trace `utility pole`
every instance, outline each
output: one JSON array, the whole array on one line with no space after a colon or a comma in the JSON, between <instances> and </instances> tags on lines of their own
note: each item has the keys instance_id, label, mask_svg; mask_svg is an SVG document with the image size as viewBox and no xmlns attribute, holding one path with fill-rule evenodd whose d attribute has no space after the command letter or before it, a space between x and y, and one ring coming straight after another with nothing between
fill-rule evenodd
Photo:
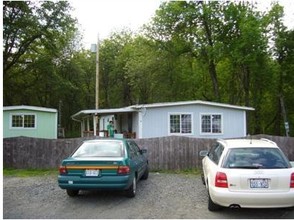
<instances>
[{"instance_id":1,"label":"utility pole","mask_svg":"<svg viewBox=\"0 0 294 220\"><path fill-rule=\"evenodd\" d=\"M97 39L96 52L96 92L95 107L97 110L99 107L99 35L97 35Z\"/></svg>"},{"instance_id":2,"label":"utility pole","mask_svg":"<svg viewBox=\"0 0 294 220\"><path fill-rule=\"evenodd\" d=\"M95 108L96 110L99 109L99 34L97 34L97 44L92 44L91 47L91 52L96 52L96 76L95 94ZM99 119L97 115L94 115L93 118L93 124L94 136L98 135L97 134L97 129L99 132Z\"/></svg>"}]
</instances>

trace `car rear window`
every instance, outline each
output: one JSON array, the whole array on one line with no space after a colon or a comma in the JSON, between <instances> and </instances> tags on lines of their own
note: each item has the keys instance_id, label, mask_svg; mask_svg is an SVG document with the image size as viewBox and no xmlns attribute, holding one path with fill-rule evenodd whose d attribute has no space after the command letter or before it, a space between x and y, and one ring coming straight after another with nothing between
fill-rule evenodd
<instances>
[{"instance_id":1,"label":"car rear window","mask_svg":"<svg viewBox=\"0 0 294 220\"><path fill-rule=\"evenodd\" d=\"M116 141L98 141L94 142L86 142L82 144L72 156L73 157L122 157L123 155L123 146L122 142Z\"/></svg>"},{"instance_id":2,"label":"car rear window","mask_svg":"<svg viewBox=\"0 0 294 220\"><path fill-rule=\"evenodd\" d=\"M258 168L267 169L274 169L289 168L290 166L289 162L282 152L279 149L275 148L234 148L230 150L229 150L222 167L227 168L235 168L260 169Z\"/></svg>"}]
</instances>

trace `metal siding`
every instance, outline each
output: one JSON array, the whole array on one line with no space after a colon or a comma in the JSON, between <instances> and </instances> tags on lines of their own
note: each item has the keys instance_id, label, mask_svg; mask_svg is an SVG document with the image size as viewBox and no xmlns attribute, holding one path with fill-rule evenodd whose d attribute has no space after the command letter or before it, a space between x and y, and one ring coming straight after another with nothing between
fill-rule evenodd
<instances>
[{"instance_id":1,"label":"metal siding","mask_svg":"<svg viewBox=\"0 0 294 220\"><path fill-rule=\"evenodd\" d=\"M146 114L142 116L143 121L143 138L168 136L169 134L168 128L169 120L169 114L174 113L193 113L192 117L195 122L195 114L194 112L195 106L191 105L187 106L176 106L153 108L147 108ZM192 125L195 131L195 124Z\"/></svg>"},{"instance_id":2,"label":"metal siding","mask_svg":"<svg viewBox=\"0 0 294 220\"><path fill-rule=\"evenodd\" d=\"M243 137L246 132L245 130L244 132L244 111L240 110L231 109L225 108L211 107L203 106L199 106L199 110L198 113L199 117L196 117L197 123L196 121L196 126L197 130L196 135L197 137L206 138L228 138L239 137ZM222 114L222 127L223 129L222 134L212 134L204 135L206 134L201 134L200 127L201 126L200 121L200 115L206 113L211 114L215 114L217 113Z\"/></svg>"},{"instance_id":3,"label":"metal siding","mask_svg":"<svg viewBox=\"0 0 294 220\"><path fill-rule=\"evenodd\" d=\"M219 107L200 105L188 105L186 106L172 106L168 107L148 108L142 118L143 122L143 133L142 138L161 137L169 135L168 128L169 120L168 115L172 113L192 113L193 125L192 124L193 132L192 130L193 135L189 135L192 136L202 138L222 138L243 137L246 132L244 129L246 126L244 120L244 110L239 110ZM200 134L200 114L205 113L217 113L222 114L223 120L222 119L223 127L223 134L218 134L204 135Z\"/></svg>"},{"instance_id":4,"label":"metal siding","mask_svg":"<svg viewBox=\"0 0 294 220\"><path fill-rule=\"evenodd\" d=\"M147 109L145 113L145 114L142 115L142 119L143 123L142 126L142 138L158 137L167 136L168 136L167 126L168 128L167 113L169 108L153 108L151 109Z\"/></svg>"},{"instance_id":5,"label":"metal siding","mask_svg":"<svg viewBox=\"0 0 294 220\"><path fill-rule=\"evenodd\" d=\"M3 112L3 137L12 137L23 136L41 138L56 139L57 137L57 113L53 112L44 112L29 110L8 110ZM10 118L12 114L33 114L35 115L35 119L36 127L27 129L23 128L10 128Z\"/></svg>"},{"instance_id":6,"label":"metal siding","mask_svg":"<svg viewBox=\"0 0 294 220\"><path fill-rule=\"evenodd\" d=\"M132 113L133 118L132 125L132 131L135 132L136 132L136 136L137 138L139 131L138 133L139 129L139 114L134 112L135 113Z\"/></svg>"}]
</instances>

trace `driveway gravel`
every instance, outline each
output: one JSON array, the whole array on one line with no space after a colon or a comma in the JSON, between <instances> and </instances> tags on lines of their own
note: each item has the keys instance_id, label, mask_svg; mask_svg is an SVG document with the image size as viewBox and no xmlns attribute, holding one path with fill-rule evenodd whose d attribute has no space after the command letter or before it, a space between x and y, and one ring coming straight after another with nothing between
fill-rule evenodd
<instances>
[{"instance_id":1,"label":"driveway gravel","mask_svg":"<svg viewBox=\"0 0 294 220\"><path fill-rule=\"evenodd\" d=\"M207 194L204 185L202 184L200 176L181 174L150 173L148 180L140 181L137 186L137 194L135 198L126 198L122 193L114 191L105 192L99 191L91 192L83 191L76 197L72 198L67 196L66 192L58 187L56 176L28 177L23 178L17 177L3 177L4 186L3 191L3 215L4 219L46 219L50 218L59 219L116 219L120 218L127 219L131 218L168 219L179 219L183 218L188 219L232 219L268 218L272 219L277 218L293 218L293 209L241 209L235 210L226 208L218 212L209 212L207 208Z\"/></svg>"}]
</instances>

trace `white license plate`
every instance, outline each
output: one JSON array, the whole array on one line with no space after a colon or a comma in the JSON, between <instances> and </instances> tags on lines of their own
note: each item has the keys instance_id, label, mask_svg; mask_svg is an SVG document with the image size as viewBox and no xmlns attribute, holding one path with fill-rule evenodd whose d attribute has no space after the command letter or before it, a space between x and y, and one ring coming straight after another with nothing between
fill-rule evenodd
<instances>
[{"instance_id":1,"label":"white license plate","mask_svg":"<svg viewBox=\"0 0 294 220\"><path fill-rule=\"evenodd\" d=\"M269 188L269 183L268 179L250 179L250 188Z\"/></svg>"},{"instance_id":2,"label":"white license plate","mask_svg":"<svg viewBox=\"0 0 294 220\"><path fill-rule=\"evenodd\" d=\"M85 176L98 176L99 174L99 170L85 170Z\"/></svg>"}]
</instances>

